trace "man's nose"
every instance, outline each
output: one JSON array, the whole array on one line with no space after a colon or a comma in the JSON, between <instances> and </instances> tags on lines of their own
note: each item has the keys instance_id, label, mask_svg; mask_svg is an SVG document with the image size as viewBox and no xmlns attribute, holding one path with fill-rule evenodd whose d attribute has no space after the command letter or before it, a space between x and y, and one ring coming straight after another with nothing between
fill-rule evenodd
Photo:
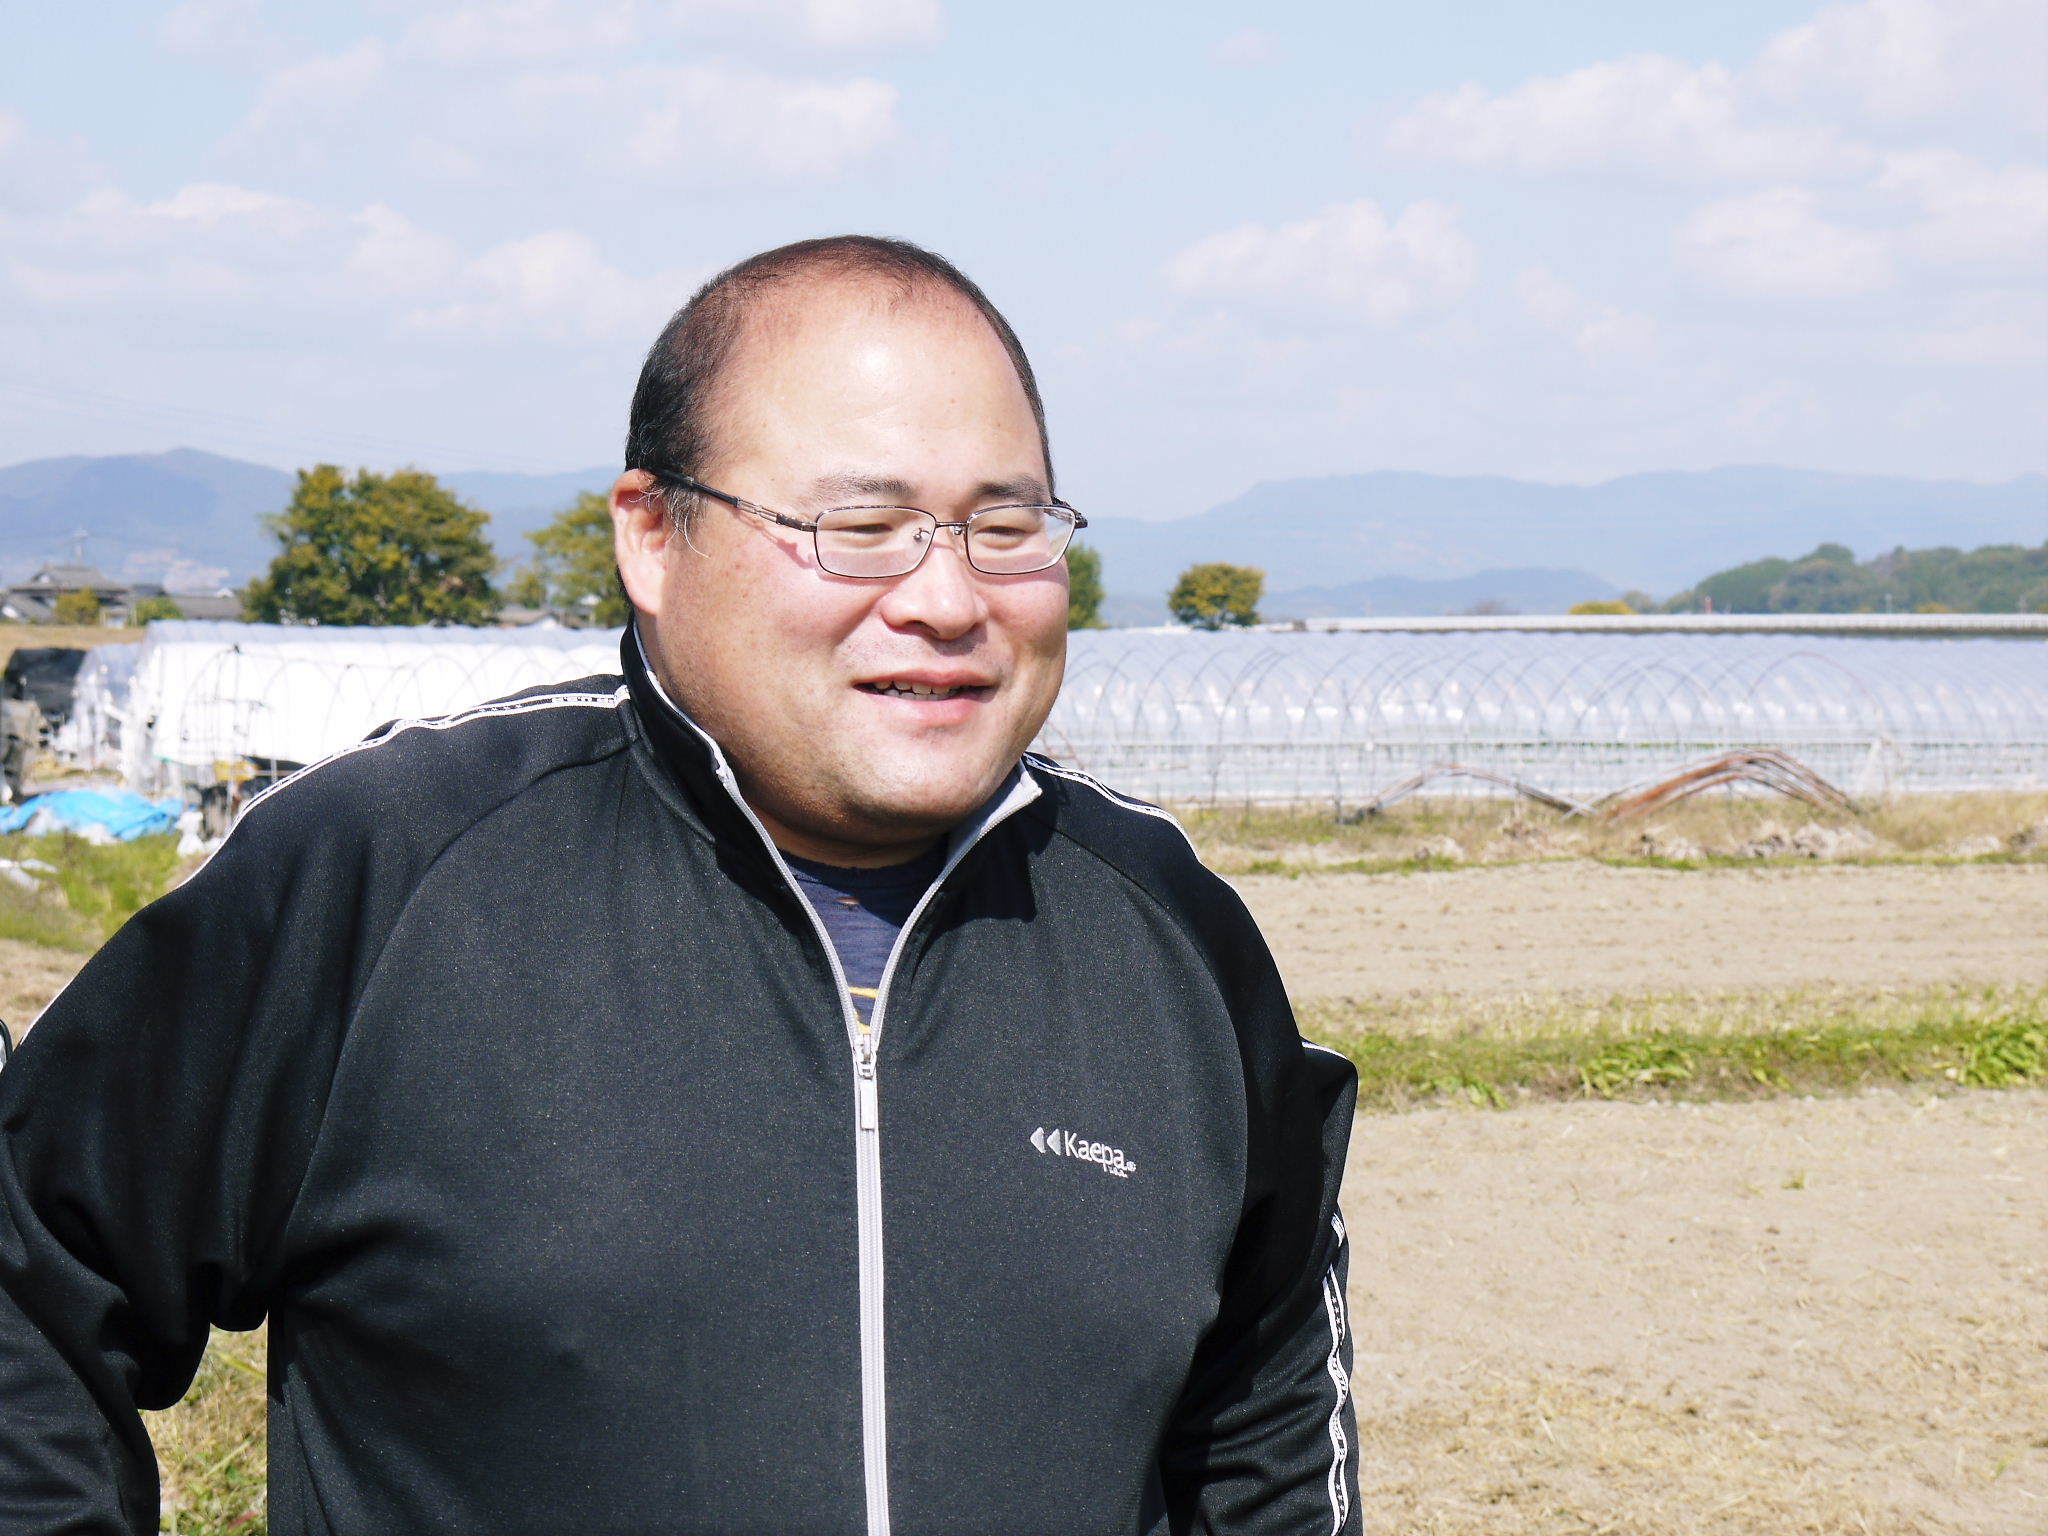
<instances>
[{"instance_id":1,"label":"man's nose","mask_svg":"<svg viewBox=\"0 0 2048 1536\"><path fill-rule=\"evenodd\" d=\"M880 605L884 618L893 625L922 627L940 639L955 638L972 630L986 618L987 608L983 585L966 559L965 529L946 525L935 532L933 544L917 568L894 583Z\"/></svg>"}]
</instances>

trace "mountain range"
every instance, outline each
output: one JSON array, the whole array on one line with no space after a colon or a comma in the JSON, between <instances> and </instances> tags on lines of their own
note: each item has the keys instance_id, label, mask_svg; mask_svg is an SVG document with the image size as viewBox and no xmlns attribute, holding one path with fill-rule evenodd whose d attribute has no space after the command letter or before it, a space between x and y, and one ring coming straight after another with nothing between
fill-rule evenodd
<instances>
[{"instance_id":1,"label":"mountain range","mask_svg":"<svg viewBox=\"0 0 2048 1536\"><path fill-rule=\"evenodd\" d=\"M118 579L163 581L170 586L239 583L263 571L276 549L259 520L288 504L296 477L275 468L182 448L156 454L50 458L0 468L0 578L17 579L46 561L69 557L76 532L85 532L85 559ZM543 526L583 491L608 488L617 471L595 469L551 474L468 472L437 476L459 498L492 514L490 535L501 557L518 563L530 552L524 535Z\"/></svg>"},{"instance_id":2,"label":"mountain range","mask_svg":"<svg viewBox=\"0 0 2048 1536\"><path fill-rule=\"evenodd\" d=\"M1263 482L1212 509L1164 522L1091 517L1089 536L1102 552L1110 592L1164 592L1187 564L1196 559L1233 561L1265 568L1269 594L1326 587L1387 575L1442 579L1510 569L1589 570L1614 586L1670 595L1725 567L1768 555L1797 556L1824 542L1842 543L1866 556L1894 548L2048 540L2048 476L2032 474L1999 484L1834 474L1765 467L1733 467L1701 472L1632 475L1589 486L1553 485L1495 477L1454 477L1392 472Z\"/></svg>"},{"instance_id":3,"label":"mountain range","mask_svg":"<svg viewBox=\"0 0 2048 1536\"><path fill-rule=\"evenodd\" d=\"M1835 541L1867 556L1893 547L2038 542L2048 538L2048 477L2035 473L1997 484L1824 473L1755 466L1626 476L1589 486L1395 472L1266 481L1215 507L1179 518L1145 521L1090 509L1088 538L1103 554L1111 619L1163 617L1163 595L1186 565L1209 559L1258 565L1267 571L1266 611L1275 616L1442 613L1488 603L1519 612L1553 611L1631 587L1666 595L1730 565ZM116 577L198 585L245 580L266 566L273 548L258 519L285 506L294 478L284 471L189 449L154 454L42 459L0 469L0 578L18 579L46 560L65 558L75 529L86 531L85 557ZM605 488L615 471L594 468L549 475L479 472L440 476L460 497L492 513L491 535L502 558L517 563L528 553L526 538L583 491Z\"/></svg>"}]
</instances>

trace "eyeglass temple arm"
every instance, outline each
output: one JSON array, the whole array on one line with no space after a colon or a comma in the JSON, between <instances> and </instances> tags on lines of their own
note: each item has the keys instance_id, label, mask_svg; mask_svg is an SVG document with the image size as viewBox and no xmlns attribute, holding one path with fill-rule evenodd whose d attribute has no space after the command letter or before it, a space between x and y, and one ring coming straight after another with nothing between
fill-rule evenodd
<instances>
[{"instance_id":1,"label":"eyeglass temple arm","mask_svg":"<svg viewBox=\"0 0 2048 1536\"><path fill-rule=\"evenodd\" d=\"M694 493L707 496L740 510L764 517L782 526L800 531L815 532L818 525L777 512L708 486L691 476L678 474L664 477Z\"/></svg>"}]
</instances>

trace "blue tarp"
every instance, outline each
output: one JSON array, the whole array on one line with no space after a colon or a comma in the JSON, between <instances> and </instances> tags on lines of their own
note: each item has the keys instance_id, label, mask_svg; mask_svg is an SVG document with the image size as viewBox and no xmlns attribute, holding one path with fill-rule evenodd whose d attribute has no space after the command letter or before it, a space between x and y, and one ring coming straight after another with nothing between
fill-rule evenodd
<instances>
[{"instance_id":1,"label":"blue tarp","mask_svg":"<svg viewBox=\"0 0 2048 1536\"><path fill-rule=\"evenodd\" d=\"M35 832L69 831L83 834L90 826L99 826L117 840L126 841L149 834L175 832L182 805L176 796L153 802L134 792L76 789L52 791L0 808L0 833L16 832L32 826Z\"/></svg>"}]
</instances>

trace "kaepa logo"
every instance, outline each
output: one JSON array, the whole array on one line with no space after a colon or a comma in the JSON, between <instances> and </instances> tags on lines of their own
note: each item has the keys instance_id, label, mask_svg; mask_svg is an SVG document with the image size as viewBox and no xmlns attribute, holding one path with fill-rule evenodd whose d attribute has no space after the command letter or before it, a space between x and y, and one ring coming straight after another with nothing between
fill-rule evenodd
<instances>
[{"instance_id":1,"label":"kaepa logo","mask_svg":"<svg viewBox=\"0 0 2048 1536\"><path fill-rule=\"evenodd\" d=\"M1074 1132L1040 1127L1033 1131L1028 1139L1039 1153L1066 1157L1095 1164L1106 1172L1118 1178L1126 1178L1137 1172L1135 1163L1127 1159L1122 1150L1080 1138Z\"/></svg>"}]
</instances>

